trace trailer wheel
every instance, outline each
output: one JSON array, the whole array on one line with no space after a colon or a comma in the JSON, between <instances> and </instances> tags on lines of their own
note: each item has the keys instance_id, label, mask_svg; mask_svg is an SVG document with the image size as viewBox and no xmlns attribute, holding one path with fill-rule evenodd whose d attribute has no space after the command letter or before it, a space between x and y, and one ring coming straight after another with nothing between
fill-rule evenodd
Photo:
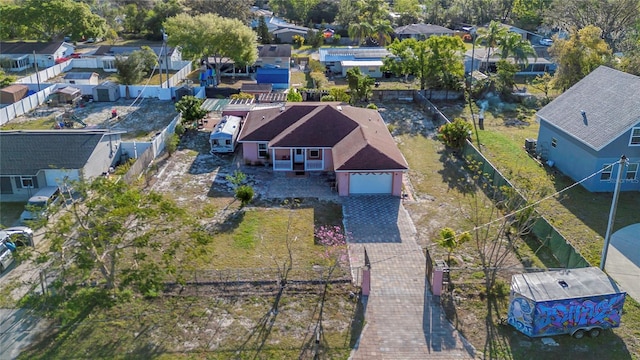
<instances>
[{"instance_id":1,"label":"trailer wheel","mask_svg":"<svg viewBox=\"0 0 640 360\"><path fill-rule=\"evenodd\" d=\"M585 331L581 329L580 329L575 332L574 331L573 337L576 339L582 339L585 335Z\"/></svg>"},{"instance_id":2,"label":"trailer wheel","mask_svg":"<svg viewBox=\"0 0 640 360\"><path fill-rule=\"evenodd\" d=\"M599 328L594 328L589 331L589 335L591 338L595 338L599 336L601 333L601 329Z\"/></svg>"}]
</instances>

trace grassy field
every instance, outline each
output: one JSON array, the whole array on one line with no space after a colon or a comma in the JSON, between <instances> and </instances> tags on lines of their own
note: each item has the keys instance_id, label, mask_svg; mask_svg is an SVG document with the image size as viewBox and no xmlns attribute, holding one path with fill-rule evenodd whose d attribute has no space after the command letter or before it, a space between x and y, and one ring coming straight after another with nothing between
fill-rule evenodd
<instances>
[{"instance_id":1,"label":"grassy field","mask_svg":"<svg viewBox=\"0 0 640 360\"><path fill-rule=\"evenodd\" d=\"M524 151L525 138L536 138L539 126L535 121L534 111L508 105L501 109L489 109L485 114L484 129L472 136L475 145L479 137L481 151L501 172L522 190L547 188L549 194L562 190L575 182L552 169L544 167ZM607 219L609 208L611 204L611 194L592 194L577 185L562 194L541 202L538 209L593 266L599 265ZM467 336L480 338L486 335L484 348L496 358L526 359L532 350L548 351L529 339L514 331L511 327L501 325L495 318L492 329L477 329L477 323L483 321L486 311L481 304L474 301L463 301L455 305L455 312L450 312L450 316L458 322ZM628 296L621 327L605 334L594 342L577 343L571 337L557 337L560 347L580 354L581 358L640 359L640 305ZM638 221L637 205L640 201L640 193L626 193L620 200L615 225L616 230ZM458 117L471 119L469 108L458 104L439 104L440 109L451 119ZM434 146L431 140L422 140L422 150L413 150L423 155ZM507 303L498 301L496 305L500 313L505 314ZM461 296L474 298L479 294L471 288ZM555 266L549 257L539 257L546 266ZM606 347L609 351L602 351L602 347ZM407 157L412 168L411 158ZM475 108L476 117L479 109Z\"/></svg>"}]
</instances>

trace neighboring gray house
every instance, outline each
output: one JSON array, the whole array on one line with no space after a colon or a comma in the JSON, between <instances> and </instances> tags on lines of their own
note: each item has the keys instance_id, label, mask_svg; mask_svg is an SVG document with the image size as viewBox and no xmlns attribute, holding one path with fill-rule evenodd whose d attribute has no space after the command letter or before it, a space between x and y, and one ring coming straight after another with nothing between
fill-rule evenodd
<instances>
[{"instance_id":1,"label":"neighboring gray house","mask_svg":"<svg viewBox=\"0 0 640 360\"><path fill-rule=\"evenodd\" d=\"M74 52L75 47L71 44L61 41L56 42L0 42L0 61L4 62L3 68L8 71L22 71L26 69L31 68L36 64L41 70L45 68L50 67L56 64L56 60L68 57Z\"/></svg>"},{"instance_id":2,"label":"neighboring gray house","mask_svg":"<svg viewBox=\"0 0 640 360\"><path fill-rule=\"evenodd\" d=\"M640 191L638 168L640 161L640 78L602 65L536 113L540 124L536 150L542 157L564 174L577 181L583 180L595 172L603 171L581 183L589 192L608 192L613 191L619 167L610 165L616 163L623 154L629 159L626 167L622 171L622 191Z\"/></svg>"},{"instance_id":3,"label":"neighboring gray house","mask_svg":"<svg viewBox=\"0 0 640 360\"><path fill-rule=\"evenodd\" d=\"M121 56L126 57L133 52L143 48L140 46L114 46L104 45L99 47L96 51L91 54L85 55L85 57L95 57L99 67L108 72L116 72L115 62L116 56ZM179 47L171 48L166 48L163 46L149 46L158 58L160 65L163 70L166 68L165 61L165 57L168 61L168 68L171 70L179 70L182 65L182 55Z\"/></svg>"},{"instance_id":4,"label":"neighboring gray house","mask_svg":"<svg viewBox=\"0 0 640 360\"><path fill-rule=\"evenodd\" d=\"M454 35L454 31L450 29L438 25L428 24L411 24L409 25L401 26L394 29L395 37L402 40L403 39L413 38L419 40L423 40L431 36L440 36L447 35L451 36Z\"/></svg>"},{"instance_id":5,"label":"neighboring gray house","mask_svg":"<svg viewBox=\"0 0 640 360\"><path fill-rule=\"evenodd\" d=\"M47 186L63 186L66 180L90 179L101 175L118 162L120 149L121 133L104 130L47 130L29 131L22 130L18 131L0 131L0 201L24 201L38 189Z\"/></svg>"},{"instance_id":6,"label":"neighboring gray house","mask_svg":"<svg viewBox=\"0 0 640 360\"><path fill-rule=\"evenodd\" d=\"M557 65L552 61L544 56L528 57L526 66L522 62L520 65L520 71L515 74L520 75L541 75L545 73L551 73L555 72ZM487 51L487 49L482 47L477 47L474 49L467 50L464 55L464 62L465 72L468 73L472 71L472 64L473 66L473 71L481 70L485 73L485 66ZM497 48L496 50L492 51L488 60L487 68L486 72L493 73L497 73L497 64L501 57ZM512 62L515 60L511 57L506 59Z\"/></svg>"}]
</instances>

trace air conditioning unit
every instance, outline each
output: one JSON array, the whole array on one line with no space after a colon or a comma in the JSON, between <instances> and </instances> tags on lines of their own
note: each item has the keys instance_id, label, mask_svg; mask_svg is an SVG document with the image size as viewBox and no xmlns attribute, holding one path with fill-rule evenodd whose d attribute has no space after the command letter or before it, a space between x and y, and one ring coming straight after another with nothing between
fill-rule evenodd
<instances>
[{"instance_id":1,"label":"air conditioning unit","mask_svg":"<svg viewBox=\"0 0 640 360\"><path fill-rule=\"evenodd\" d=\"M535 152L537 140L535 139L525 139L525 143L524 146L526 151L529 152Z\"/></svg>"}]
</instances>

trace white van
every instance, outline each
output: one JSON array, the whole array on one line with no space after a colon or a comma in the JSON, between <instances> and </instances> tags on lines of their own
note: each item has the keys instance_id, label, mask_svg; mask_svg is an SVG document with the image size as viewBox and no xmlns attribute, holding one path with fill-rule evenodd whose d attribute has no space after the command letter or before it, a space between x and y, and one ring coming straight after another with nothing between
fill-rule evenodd
<instances>
[{"instance_id":1,"label":"white van","mask_svg":"<svg viewBox=\"0 0 640 360\"><path fill-rule=\"evenodd\" d=\"M43 217L48 218L48 208L52 205L57 204L61 199L60 189L56 186L40 188L29 200L25 208L20 217L20 222L31 221L39 219Z\"/></svg>"}]
</instances>

